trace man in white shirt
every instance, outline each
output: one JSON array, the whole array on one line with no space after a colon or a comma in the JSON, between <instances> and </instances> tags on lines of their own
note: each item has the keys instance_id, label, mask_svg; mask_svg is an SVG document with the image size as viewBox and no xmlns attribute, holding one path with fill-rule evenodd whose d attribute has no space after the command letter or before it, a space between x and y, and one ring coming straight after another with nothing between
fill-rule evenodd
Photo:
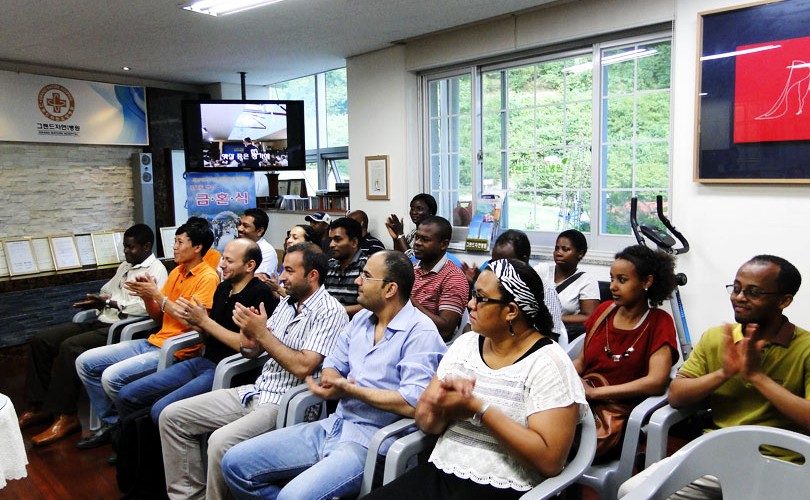
<instances>
[{"instance_id":1,"label":"man in white shirt","mask_svg":"<svg viewBox=\"0 0 810 500\"><path fill-rule=\"evenodd\" d=\"M240 238L244 237L250 239L258 244L262 254L262 262L255 272L255 276L265 282L276 278L278 267L278 257L276 251L272 245L263 237L266 232L269 223L269 219L266 213L262 210L255 208L246 209L240 220L237 230Z\"/></svg>"},{"instance_id":2,"label":"man in white shirt","mask_svg":"<svg viewBox=\"0 0 810 500\"><path fill-rule=\"evenodd\" d=\"M142 299L131 295L123 286L124 282L146 274L162 286L167 279L166 267L151 254L155 235L149 227L143 224L135 224L124 233L123 246L126 261L120 264L114 277L102 287L99 294L88 293L85 299L72 305L78 309L97 309L96 321L85 323L67 323L53 326L35 335L31 342L31 346L26 383L26 397L30 406L18 419L21 428L54 421L49 428L31 439L36 446L44 446L81 430L81 426L77 414L77 402L81 385L75 370L75 359L85 350L106 345L109 326L120 319L135 316L146 317L147 313Z\"/></svg>"}]
</instances>

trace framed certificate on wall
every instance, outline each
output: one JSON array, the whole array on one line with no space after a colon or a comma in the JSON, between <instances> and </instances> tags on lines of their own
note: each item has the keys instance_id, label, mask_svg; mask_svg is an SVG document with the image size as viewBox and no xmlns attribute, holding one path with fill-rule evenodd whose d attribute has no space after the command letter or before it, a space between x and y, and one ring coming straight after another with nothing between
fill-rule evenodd
<instances>
[{"instance_id":1,"label":"framed certificate on wall","mask_svg":"<svg viewBox=\"0 0 810 500\"><path fill-rule=\"evenodd\" d=\"M82 266L94 266L97 264L92 238L90 234L81 234L74 237L79 256L80 262Z\"/></svg>"},{"instance_id":2,"label":"framed certificate on wall","mask_svg":"<svg viewBox=\"0 0 810 500\"><path fill-rule=\"evenodd\" d=\"M48 237L56 270L61 270L81 268L82 266L75 240L73 235L55 235Z\"/></svg>"},{"instance_id":3,"label":"framed certificate on wall","mask_svg":"<svg viewBox=\"0 0 810 500\"><path fill-rule=\"evenodd\" d=\"M3 245L0 245L0 277L8 277L10 273L8 267L5 257L5 253Z\"/></svg>"},{"instance_id":4,"label":"framed certificate on wall","mask_svg":"<svg viewBox=\"0 0 810 500\"><path fill-rule=\"evenodd\" d=\"M175 233L179 226L173 226L169 227L160 227L160 233L164 259L165 258L174 258L173 247L174 243Z\"/></svg>"},{"instance_id":5,"label":"framed certificate on wall","mask_svg":"<svg viewBox=\"0 0 810 500\"><path fill-rule=\"evenodd\" d=\"M123 242L125 230L121 229L113 230L114 239L120 263L126 260L123 251Z\"/></svg>"},{"instance_id":6,"label":"framed certificate on wall","mask_svg":"<svg viewBox=\"0 0 810 500\"><path fill-rule=\"evenodd\" d=\"M38 267L40 272L50 271L54 271L55 267L48 238L46 235L41 237L32 237L31 241Z\"/></svg>"},{"instance_id":7,"label":"framed certificate on wall","mask_svg":"<svg viewBox=\"0 0 810 500\"><path fill-rule=\"evenodd\" d=\"M10 275L15 276L29 274L34 274L39 272L36 261L32 244L30 238L11 238L3 240L4 251Z\"/></svg>"},{"instance_id":8,"label":"framed certificate on wall","mask_svg":"<svg viewBox=\"0 0 810 500\"><path fill-rule=\"evenodd\" d=\"M91 233L92 243L95 255L97 265L101 266L103 265L116 264L120 262L115 240L115 235L113 231L105 231L103 232L99 232Z\"/></svg>"}]
</instances>

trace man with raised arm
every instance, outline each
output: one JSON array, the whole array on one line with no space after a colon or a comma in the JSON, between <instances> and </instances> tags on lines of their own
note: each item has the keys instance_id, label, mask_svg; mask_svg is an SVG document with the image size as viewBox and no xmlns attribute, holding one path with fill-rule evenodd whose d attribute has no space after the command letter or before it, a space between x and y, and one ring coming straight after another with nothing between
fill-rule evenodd
<instances>
[{"instance_id":1,"label":"man with raised arm","mask_svg":"<svg viewBox=\"0 0 810 500\"><path fill-rule=\"evenodd\" d=\"M302 243L287 248L280 280L287 293L268 319L264 306L256 310L236 303L233 320L239 328L242 354L253 358L266 351L269 357L255 383L236 388L222 389L171 404L160 415L159 422L168 494L170 498L224 498L227 492L221 473L221 457L235 444L274 429L280 399L288 389L303 382L306 377L318 373L323 359L332 351L337 335L348 325L348 316L339 302L328 294L322 283L327 271L327 258L316 244ZM207 478L203 468L199 437L212 431L207 450Z\"/></svg>"},{"instance_id":2,"label":"man with raised arm","mask_svg":"<svg viewBox=\"0 0 810 500\"><path fill-rule=\"evenodd\" d=\"M348 327L339 337L333 353L326 358L320 380L307 377L310 390L326 399L339 400L336 412L324 420L275 430L234 446L223 458L222 470L231 492L238 498L352 498L359 492L369 441L377 430L403 417L413 417L417 400L429 383L446 348L432 321L411 304L410 297L414 279L413 267L407 256L398 251L388 250L372 255L358 279L360 304L366 309L357 313Z\"/></svg>"},{"instance_id":3,"label":"man with raised arm","mask_svg":"<svg viewBox=\"0 0 810 500\"><path fill-rule=\"evenodd\" d=\"M801 284L800 272L786 259L770 255L757 255L740 267L732 284L727 285L736 323L714 327L704 333L695 348L670 385L669 402L675 409L707 401L714 429L742 425L764 425L809 434L810 428L810 332L792 324L783 312L791 303ZM722 498L721 486L715 477L704 476L679 492L677 498ZM648 469L622 485L620 495L630 491L655 469ZM765 449L763 453L788 460L799 458L776 449ZM666 459L653 466L666 463Z\"/></svg>"}]
</instances>

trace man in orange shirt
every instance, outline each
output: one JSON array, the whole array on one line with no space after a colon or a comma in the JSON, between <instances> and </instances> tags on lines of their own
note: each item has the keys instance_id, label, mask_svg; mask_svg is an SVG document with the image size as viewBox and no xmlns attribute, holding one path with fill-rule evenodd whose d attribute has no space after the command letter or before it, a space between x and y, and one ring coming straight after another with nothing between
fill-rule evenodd
<instances>
[{"instance_id":1,"label":"man in orange shirt","mask_svg":"<svg viewBox=\"0 0 810 500\"><path fill-rule=\"evenodd\" d=\"M84 449L97 447L109 442L111 426L117 422L114 401L122 387L128 383L155 372L157 368L160 347L166 339L193 329L184 319L185 309L176 303L179 296L191 301L196 298L209 310L212 305L214 292L219 282L218 274L202 259L213 240L209 227L187 222L176 230L173 249L175 262L179 265L169 274L166 284L160 290L154 281L144 277L124 284L132 294L142 298L148 314L154 321L163 323L161 329L147 339L139 339L104 346L86 351L76 359L77 373L86 387L92 406L104 425L99 431L77 443L77 447ZM179 351L175 356L180 359L187 359L200 353L201 345Z\"/></svg>"}]
</instances>

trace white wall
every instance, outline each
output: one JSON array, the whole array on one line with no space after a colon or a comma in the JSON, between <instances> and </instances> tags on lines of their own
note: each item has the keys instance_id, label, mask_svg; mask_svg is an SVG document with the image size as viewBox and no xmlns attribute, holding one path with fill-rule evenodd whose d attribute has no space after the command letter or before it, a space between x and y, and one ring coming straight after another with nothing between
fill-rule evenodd
<instances>
[{"instance_id":1,"label":"white wall","mask_svg":"<svg viewBox=\"0 0 810 500\"><path fill-rule=\"evenodd\" d=\"M586 0L549 7L538 11L412 41L405 45L351 58L347 62L349 100L350 169L353 182L351 208L366 210L371 220L369 229L390 246L383 224L387 213L406 214L409 198L421 191L416 71L602 33L674 20L672 99L673 120L672 189L672 221L689 239L693 250L678 259L679 270L687 274L690 282L682 291L688 323L694 341L707 327L733 319L724 285L731 283L738 265L757 253L774 253L794 262L810 282L810 270L801 251L810 239L802 230L801 217L810 211L810 187L786 186L703 185L692 182L694 141L696 41L697 13L743 3L718 0ZM356 181L365 180L364 155L391 155L392 196L390 201L365 201L365 186ZM795 323L810 327L810 283L787 311Z\"/></svg>"}]
</instances>

